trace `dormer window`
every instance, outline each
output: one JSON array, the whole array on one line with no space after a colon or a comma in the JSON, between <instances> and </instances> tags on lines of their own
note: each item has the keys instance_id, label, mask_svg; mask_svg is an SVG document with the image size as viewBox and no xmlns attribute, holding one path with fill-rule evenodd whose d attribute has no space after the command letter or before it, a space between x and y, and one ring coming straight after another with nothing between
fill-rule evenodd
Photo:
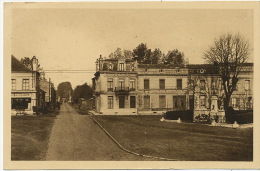
<instances>
[{"instance_id":1,"label":"dormer window","mask_svg":"<svg viewBox=\"0 0 260 171\"><path fill-rule=\"evenodd\" d=\"M200 69L200 73L205 73L205 69Z\"/></svg>"},{"instance_id":2,"label":"dormer window","mask_svg":"<svg viewBox=\"0 0 260 171\"><path fill-rule=\"evenodd\" d=\"M112 63L109 63L109 70L112 70L113 66Z\"/></svg>"},{"instance_id":3,"label":"dormer window","mask_svg":"<svg viewBox=\"0 0 260 171\"><path fill-rule=\"evenodd\" d=\"M134 70L134 64L132 64L131 69L133 72Z\"/></svg>"},{"instance_id":4,"label":"dormer window","mask_svg":"<svg viewBox=\"0 0 260 171\"><path fill-rule=\"evenodd\" d=\"M119 66L119 71L124 71L124 63L120 63Z\"/></svg>"}]
</instances>

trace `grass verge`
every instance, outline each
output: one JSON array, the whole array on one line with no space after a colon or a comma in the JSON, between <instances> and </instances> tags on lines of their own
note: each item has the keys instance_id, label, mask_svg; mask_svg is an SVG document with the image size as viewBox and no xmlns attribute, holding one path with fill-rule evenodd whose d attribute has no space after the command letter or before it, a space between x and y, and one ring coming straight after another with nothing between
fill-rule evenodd
<instances>
[{"instance_id":1,"label":"grass verge","mask_svg":"<svg viewBox=\"0 0 260 171\"><path fill-rule=\"evenodd\" d=\"M159 122L161 116L94 116L97 121L124 147L129 150L142 154L186 161L253 161L253 128L241 129L235 129L219 127L212 127L205 125L190 123L185 123Z\"/></svg>"},{"instance_id":2,"label":"grass verge","mask_svg":"<svg viewBox=\"0 0 260 171\"><path fill-rule=\"evenodd\" d=\"M51 131L54 121L55 117L58 112L56 109L55 111L51 111L50 113L38 116L12 116L11 121L11 160L44 160L48 147L48 143Z\"/></svg>"}]
</instances>

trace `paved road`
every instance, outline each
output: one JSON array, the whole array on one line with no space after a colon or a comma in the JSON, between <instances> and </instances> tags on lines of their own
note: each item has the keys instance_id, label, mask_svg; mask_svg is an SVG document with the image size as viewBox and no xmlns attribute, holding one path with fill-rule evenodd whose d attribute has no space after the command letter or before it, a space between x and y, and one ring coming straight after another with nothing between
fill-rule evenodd
<instances>
[{"instance_id":1,"label":"paved road","mask_svg":"<svg viewBox=\"0 0 260 171\"><path fill-rule=\"evenodd\" d=\"M104 132L92 119L89 115L81 115L76 112L70 105L65 103L66 104L61 105L61 109L59 114L55 120L53 128L51 134L49 143L49 147L47 153L46 160L61 161L70 161L74 160L82 161L95 160L102 161L100 160L112 161L110 160L119 161L117 160L126 161L151 160L151 159L127 153L118 147Z\"/></svg>"}]
</instances>

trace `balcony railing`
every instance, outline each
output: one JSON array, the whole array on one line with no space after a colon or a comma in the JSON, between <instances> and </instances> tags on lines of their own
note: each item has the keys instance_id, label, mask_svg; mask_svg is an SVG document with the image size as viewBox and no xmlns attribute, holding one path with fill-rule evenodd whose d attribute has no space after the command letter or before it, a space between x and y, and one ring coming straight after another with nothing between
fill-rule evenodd
<instances>
[{"instance_id":1,"label":"balcony railing","mask_svg":"<svg viewBox=\"0 0 260 171\"><path fill-rule=\"evenodd\" d=\"M129 87L125 87L117 86L119 87L115 87L114 89L115 93L117 91L130 91Z\"/></svg>"},{"instance_id":2,"label":"balcony railing","mask_svg":"<svg viewBox=\"0 0 260 171\"><path fill-rule=\"evenodd\" d=\"M124 87L118 86L120 87L115 87L114 89L115 95L129 95L130 90L129 87Z\"/></svg>"}]
</instances>

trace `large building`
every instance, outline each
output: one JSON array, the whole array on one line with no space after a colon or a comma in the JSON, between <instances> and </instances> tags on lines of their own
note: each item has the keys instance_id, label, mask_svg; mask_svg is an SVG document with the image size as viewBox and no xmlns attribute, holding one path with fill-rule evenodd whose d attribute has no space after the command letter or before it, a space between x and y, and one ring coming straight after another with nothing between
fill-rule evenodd
<instances>
[{"instance_id":1,"label":"large building","mask_svg":"<svg viewBox=\"0 0 260 171\"><path fill-rule=\"evenodd\" d=\"M39 86L39 78L38 65L38 61L34 56L32 59L32 69L29 69L13 56L12 55L11 76L11 108L12 114L16 114L18 109L19 110L23 110L27 114L32 114L36 113L38 109L42 107L44 103L44 94L45 92L40 89Z\"/></svg>"},{"instance_id":2,"label":"large building","mask_svg":"<svg viewBox=\"0 0 260 171\"><path fill-rule=\"evenodd\" d=\"M224 115L223 106L223 100L224 94L221 82L221 78L217 71L213 66L208 64L188 65L183 66L159 64L138 64L137 61L130 59L103 59L101 56L96 62L96 73L93 79L93 83L95 107L96 112L107 115L156 114L160 114L167 111L176 110L194 110L194 117L200 114L208 114L211 112L219 113L220 115ZM251 62L244 65L239 77L237 89L232 95L230 104L237 110L241 110L252 109L253 105L253 89L252 85L253 79L253 66Z\"/></svg>"},{"instance_id":3,"label":"large building","mask_svg":"<svg viewBox=\"0 0 260 171\"><path fill-rule=\"evenodd\" d=\"M96 63L96 71L95 78L93 78L93 88L95 89L94 94L95 108L97 112L112 115L121 114L119 115L126 114L137 114L137 81L137 63L132 60L117 60L111 59L103 60L101 56Z\"/></svg>"}]
</instances>

